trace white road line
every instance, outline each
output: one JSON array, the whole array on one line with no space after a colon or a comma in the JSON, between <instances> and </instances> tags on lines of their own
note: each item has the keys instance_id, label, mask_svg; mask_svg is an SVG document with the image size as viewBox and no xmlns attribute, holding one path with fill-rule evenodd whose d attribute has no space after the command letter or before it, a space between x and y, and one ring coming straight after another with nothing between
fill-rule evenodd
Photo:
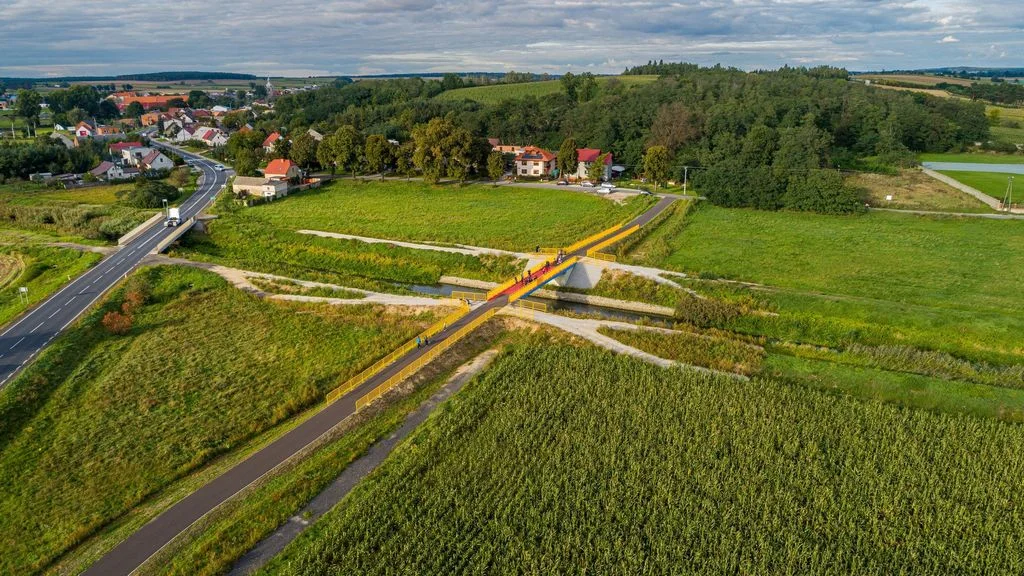
<instances>
[{"instance_id":1,"label":"white road line","mask_svg":"<svg viewBox=\"0 0 1024 576\"><path fill-rule=\"evenodd\" d=\"M44 322L40 322L37 326L30 331L30 334L35 332L36 330L44 325L45 321Z\"/></svg>"},{"instance_id":2,"label":"white road line","mask_svg":"<svg viewBox=\"0 0 1024 576\"><path fill-rule=\"evenodd\" d=\"M56 309L48 318L49 319L51 319L60 312L60 309Z\"/></svg>"},{"instance_id":3,"label":"white road line","mask_svg":"<svg viewBox=\"0 0 1024 576\"><path fill-rule=\"evenodd\" d=\"M20 338L15 344L10 347L10 350L12 350L20 344L21 342L25 340L25 337Z\"/></svg>"},{"instance_id":4,"label":"white road line","mask_svg":"<svg viewBox=\"0 0 1024 576\"><path fill-rule=\"evenodd\" d=\"M77 296L72 296L70 299L65 302L64 307L67 307L76 297Z\"/></svg>"}]
</instances>

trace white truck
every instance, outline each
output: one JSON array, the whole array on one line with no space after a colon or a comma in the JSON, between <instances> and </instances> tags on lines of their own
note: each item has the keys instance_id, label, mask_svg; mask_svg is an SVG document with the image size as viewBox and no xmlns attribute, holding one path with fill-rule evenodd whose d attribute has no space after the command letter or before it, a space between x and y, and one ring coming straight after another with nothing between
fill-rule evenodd
<instances>
[{"instance_id":1,"label":"white truck","mask_svg":"<svg viewBox=\"0 0 1024 576\"><path fill-rule=\"evenodd\" d=\"M165 227L177 227L181 223L180 214L179 208L175 207L170 207L168 210L168 214L165 223Z\"/></svg>"}]
</instances>

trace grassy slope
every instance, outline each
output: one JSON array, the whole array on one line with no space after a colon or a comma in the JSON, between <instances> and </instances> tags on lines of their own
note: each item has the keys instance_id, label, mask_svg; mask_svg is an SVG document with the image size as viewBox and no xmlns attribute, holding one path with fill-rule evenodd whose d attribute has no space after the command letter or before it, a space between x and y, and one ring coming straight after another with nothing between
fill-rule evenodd
<instances>
[{"instance_id":1,"label":"grassy slope","mask_svg":"<svg viewBox=\"0 0 1024 576\"><path fill-rule=\"evenodd\" d=\"M918 170L904 169L894 176L869 173L859 173L846 178L847 184L867 191L869 204L874 207L900 209L979 213L992 213L990 207L974 197L929 176ZM890 195L893 200L886 200Z\"/></svg>"},{"instance_id":2,"label":"grassy slope","mask_svg":"<svg viewBox=\"0 0 1024 576\"><path fill-rule=\"evenodd\" d=\"M955 179L984 193L985 194L998 200L1002 200L1006 191L1009 178L1014 175L1002 173L978 172L946 171L942 171L941 173ZM1015 181L1024 181L1024 176L1016 175Z\"/></svg>"},{"instance_id":3,"label":"grassy slope","mask_svg":"<svg viewBox=\"0 0 1024 576\"><path fill-rule=\"evenodd\" d=\"M324 393L430 322L433 316L402 317L373 306L348 307L290 306L268 303L230 288L216 275L187 268L161 267L142 272L154 285L152 302L138 314L130 336L114 337L98 325L101 309L64 337L0 394L0 545L0 573L27 572L46 563L113 518L119 516L171 482L323 397Z\"/></svg>"},{"instance_id":4,"label":"grassy slope","mask_svg":"<svg viewBox=\"0 0 1024 576\"><path fill-rule=\"evenodd\" d=\"M451 100L472 100L486 104L496 104L502 101L523 98L529 96L539 97L558 92L562 90L560 80L551 80L516 84L482 86L456 89L444 92L437 96L438 99ZM619 81L626 87L652 82L656 80L657 76L624 76L600 77L596 80L601 87L613 78Z\"/></svg>"},{"instance_id":5,"label":"grassy slope","mask_svg":"<svg viewBox=\"0 0 1024 576\"><path fill-rule=\"evenodd\" d=\"M0 331L13 318L27 309L19 298L18 289L23 286L28 288L28 304L32 305L42 300L65 284L68 277L74 277L82 273L101 259L100 254L80 252L76 250L26 244L0 245L0 254L20 260L21 272L7 284L0 288Z\"/></svg>"},{"instance_id":6,"label":"grassy slope","mask_svg":"<svg viewBox=\"0 0 1024 576\"><path fill-rule=\"evenodd\" d=\"M943 415L856 401L761 380L740 382L657 368L590 348L536 347L516 349L446 405L348 498L298 539L264 574L515 572L532 573L655 573L667 570L685 573L790 573L845 574L850 572L940 574L989 571L1015 574L1024 568L1018 529L1024 514L1013 502L1024 487L1023 428L992 421Z\"/></svg>"}]
</instances>

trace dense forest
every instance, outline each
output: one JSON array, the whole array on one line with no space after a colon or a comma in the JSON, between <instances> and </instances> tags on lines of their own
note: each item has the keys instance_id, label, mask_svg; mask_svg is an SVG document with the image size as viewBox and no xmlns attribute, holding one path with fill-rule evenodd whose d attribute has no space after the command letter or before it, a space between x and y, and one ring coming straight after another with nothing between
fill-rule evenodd
<instances>
[{"instance_id":1,"label":"dense forest","mask_svg":"<svg viewBox=\"0 0 1024 576\"><path fill-rule=\"evenodd\" d=\"M827 67L748 72L720 67L704 68L691 64L653 62L630 69L625 74L657 74L657 82L628 86L613 79L587 93L565 90L540 97L513 98L494 105L432 98L455 85L416 78L357 82L279 98L272 113L261 117L257 125L264 133L275 129L298 135L309 127L326 134L347 126L364 136L377 134L406 143L417 126L440 117L478 138L497 137L506 143L531 144L557 150L565 138L572 137L580 145L613 152L616 163L640 174L646 149L664 145L671 157L668 178L680 179L685 165L712 202L729 205L838 211L852 211L859 203L832 168L873 169L913 163L914 153L956 150L987 138L989 128L983 105L912 93L880 90L849 80L847 70ZM483 174L485 158L475 158L470 171Z\"/></svg>"}]
</instances>

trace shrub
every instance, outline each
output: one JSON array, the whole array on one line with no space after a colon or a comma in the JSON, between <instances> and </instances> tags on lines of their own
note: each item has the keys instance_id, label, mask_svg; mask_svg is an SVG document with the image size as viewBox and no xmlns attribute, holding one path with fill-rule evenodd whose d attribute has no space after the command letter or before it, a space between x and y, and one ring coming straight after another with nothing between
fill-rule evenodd
<instances>
[{"instance_id":1,"label":"shrub","mask_svg":"<svg viewBox=\"0 0 1024 576\"><path fill-rule=\"evenodd\" d=\"M179 197L178 189L171 185L158 181L142 179L131 189L118 192L118 199L127 205L139 208L160 208L164 200L170 203Z\"/></svg>"},{"instance_id":2,"label":"shrub","mask_svg":"<svg viewBox=\"0 0 1024 576\"><path fill-rule=\"evenodd\" d=\"M132 317L117 311L110 311L105 314L102 319L102 324L106 330L112 334L121 335L127 334L131 330L132 324Z\"/></svg>"},{"instance_id":3,"label":"shrub","mask_svg":"<svg viewBox=\"0 0 1024 576\"><path fill-rule=\"evenodd\" d=\"M692 325L700 327L722 326L741 315L743 310L737 305L709 298L700 298L687 294L676 307L675 315L677 319Z\"/></svg>"}]
</instances>

